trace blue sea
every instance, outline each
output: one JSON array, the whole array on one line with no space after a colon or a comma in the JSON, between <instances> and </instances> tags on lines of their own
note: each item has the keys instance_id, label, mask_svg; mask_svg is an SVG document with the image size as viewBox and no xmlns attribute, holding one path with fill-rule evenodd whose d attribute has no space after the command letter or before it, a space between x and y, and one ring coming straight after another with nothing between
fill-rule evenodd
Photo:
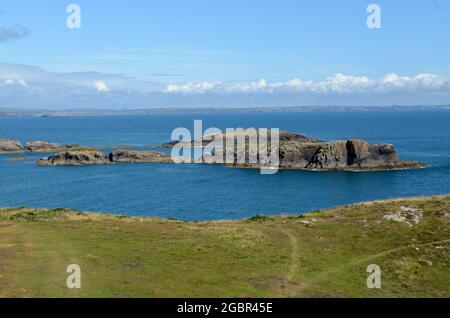
<instances>
[{"instance_id":1,"label":"blue sea","mask_svg":"<svg viewBox=\"0 0 450 318\"><path fill-rule=\"evenodd\" d=\"M39 167L33 161L10 161L10 157L23 157L23 154L0 156L0 207L22 206L55 208L66 207L80 210L140 216L149 216L194 221L228 219L241 219L256 215L298 214L313 210L364 201L389 198L450 193L450 111L444 110L427 111L312 112L290 113L230 113L171 115L69 117L55 118L30 117L24 118L0 118L0 138L17 139L24 143L30 140L42 140L61 143L74 143L89 146L133 145L138 147L161 144L170 140L172 130L178 127L186 127L192 131L194 120L202 119L204 128L216 127L221 129L243 127L277 128L301 133L324 140L361 138L373 143L391 143L395 145L401 159L415 160L427 163L427 168L403 171L369 172L329 172L283 171L273 175L261 175L258 170L232 169L215 165L185 165L129 164L75 167ZM46 155L38 154L29 156L36 160Z\"/></svg>"}]
</instances>

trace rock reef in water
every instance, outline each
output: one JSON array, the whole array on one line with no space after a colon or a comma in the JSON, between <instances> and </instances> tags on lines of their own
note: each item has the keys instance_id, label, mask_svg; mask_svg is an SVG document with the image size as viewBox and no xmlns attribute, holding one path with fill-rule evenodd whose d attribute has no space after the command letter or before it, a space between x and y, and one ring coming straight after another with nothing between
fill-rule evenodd
<instances>
[{"instance_id":1,"label":"rock reef in water","mask_svg":"<svg viewBox=\"0 0 450 318\"><path fill-rule=\"evenodd\" d=\"M38 160L37 163L39 165L62 166L63 165L91 165L106 164L110 163L110 162L107 156L101 152L93 150L77 150L73 151L67 150L69 151L63 151L61 152L43 159Z\"/></svg>"},{"instance_id":2,"label":"rock reef in water","mask_svg":"<svg viewBox=\"0 0 450 318\"><path fill-rule=\"evenodd\" d=\"M173 163L170 157L161 153L157 152L132 151L126 150L120 150L114 151L108 154L105 154L99 151L93 150L69 150L67 151L63 151L49 157L38 160L36 164L41 165L53 166L72 165L72 166L79 165L96 165L103 164L126 163Z\"/></svg>"},{"instance_id":3,"label":"rock reef in water","mask_svg":"<svg viewBox=\"0 0 450 318\"><path fill-rule=\"evenodd\" d=\"M167 155L158 152L138 151L121 150L117 150L109 154L109 161L115 163L173 163L172 159Z\"/></svg>"},{"instance_id":4,"label":"rock reef in water","mask_svg":"<svg viewBox=\"0 0 450 318\"><path fill-rule=\"evenodd\" d=\"M54 143L51 143L43 141L33 141L27 142L24 147L21 142L16 140L0 139L0 154L9 154L24 153L28 152L33 153L42 153L60 151L73 148L79 147L79 145L72 145L70 144L66 145Z\"/></svg>"},{"instance_id":5,"label":"rock reef in water","mask_svg":"<svg viewBox=\"0 0 450 318\"><path fill-rule=\"evenodd\" d=\"M66 144L50 143L43 141L31 141L26 144L24 149L28 152L39 153L51 152L64 150L65 149L69 149L79 147L79 145L75 144Z\"/></svg>"},{"instance_id":6,"label":"rock reef in water","mask_svg":"<svg viewBox=\"0 0 450 318\"><path fill-rule=\"evenodd\" d=\"M19 153L23 152L23 146L20 141L15 140L1 139L0 140L0 154L15 153Z\"/></svg>"}]
</instances>

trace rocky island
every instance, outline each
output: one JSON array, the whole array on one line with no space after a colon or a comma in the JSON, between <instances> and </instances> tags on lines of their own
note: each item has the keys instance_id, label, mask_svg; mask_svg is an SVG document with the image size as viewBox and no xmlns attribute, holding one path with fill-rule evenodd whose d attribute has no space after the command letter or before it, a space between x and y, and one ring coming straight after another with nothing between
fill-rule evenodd
<instances>
[{"instance_id":1,"label":"rocky island","mask_svg":"<svg viewBox=\"0 0 450 318\"><path fill-rule=\"evenodd\" d=\"M370 144L366 141L358 139L341 140L326 142L300 134L286 131L281 131L279 135L279 153L280 169L315 170L323 171L332 170L352 171L379 170L386 170L416 168L425 166L425 164L418 162L399 159L395 147L391 144ZM235 147L235 152L234 156L236 160L238 152L246 152L246 163L239 163L235 162L227 165L239 168L260 168L261 164L248 163L248 150L258 145L251 144L247 139L245 148L241 148ZM205 147L211 142L217 139L222 139L225 148L226 146L226 133L223 132L218 134L208 136L203 139L201 144ZM163 145L163 147L171 148L181 143L175 141ZM190 141L191 145L195 145L195 141ZM234 139L238 137L234 132Z\"/></svg>"},{"instance_id":2,"label":"rocky island","mask_svg":"<svg viewBox=\"0 0 450 318\"><path fill-rule=\"evenodd\" d=\"M279 169L288 169L323 171L337 170L346 171L366 171L404 169L424 167L423 163L399 159L395 147L391 144L370 144L366 141L360 139L338 140L326 142L300 134L286 131L282 131L279 135ZM169 154L151 151L137 151L120 149L109 153L103 153L97 148L85 148L72 144L61 144L38 141L28 142L24 147L19 141L13 140L0 139L0 154L31 153L42 153L51 152L56 153L37 161L38 165L56 166L65 165L87 165L129 163L158 163L169 164L173 162ZM262 163L248 163L248 153L252 147L258 147L246 138L245 147L234 147L235 162L224 164L229 167L244 168L262 168ZM199 144L206 148L212 141L221 140L226 148L226 133L222 132L204 137L201 141L194 141L182 142L174 141L161 145L164 149L182 145L194 146ZM237 161L238 154L244 152L246 160L243 164ZM237 133L231 137L238 138Z\"/></svg>"},{"instance_id":3,"label":"rocky island","mask_svg":"<svg viewBox=\"0 0 450 318\"><path fill-rule=\"evenodd\" d=\"M71 144L65 144L51 143L43 141L33 141L27 142L24 147L21 142L16 140L0 139L0 154L8 154L27 153L25 152L32 153L47 153L52 152L61 151L65 149L69 149L79 147L79 145Z\"/></svg>"},{"instance_id":4,"label":"rocky island","mask_svg":"<svg viewBox=\"0 0 450 318\"><path fill-rule=\"evenodd\" d=\"M63 151L49 157L41 159L37 161L38 165L56 166L67 165L93 165L104 164L127 163L173 163L170 157L162 153L157 152L143 151L120 150L114 151L108 154L105 154L99 151L91 149L77 149L71 150Z\"/></svg>"}]
</instances>

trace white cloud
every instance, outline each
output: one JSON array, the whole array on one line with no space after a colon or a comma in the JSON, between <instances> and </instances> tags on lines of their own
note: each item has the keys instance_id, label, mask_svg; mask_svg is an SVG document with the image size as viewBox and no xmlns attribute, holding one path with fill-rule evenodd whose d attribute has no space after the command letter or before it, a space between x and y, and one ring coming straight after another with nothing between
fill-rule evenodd
<instances>
[{"instance_id":1,"label":"white cloud","mask_svg":"<svg viewBox=\"0 0 450 318\"><path fill-rule=\"evenodd\" d=\"M403 76L399 76L395 73L389 74L380 80L371 79L366 76L355 76L338 73L321 81L303 80L297 78L284 82L269 83L264 79L254 82L242 82L230 83L218 82L178 83L173 83L166 85L165 92L175 94L191 94L214 93L220 94L243 93L305 93L322 95L325 94L359 94L382 93L397 92L401 91L410 92L411 90L430 91L444 91L448 92L450 89L450 79L431 74L419 74L413 77Z\"/></svg>"},{"instance_id":2,"label":"white cloud","mask_svg":"<svg viewBox=\"0 0 450 318\"><path fill-rule=\"evenodd\" d=\"M28 83L24 80L16 76L16 78L14 79L8 79L4 80L4 85L9 86L20 86L24 88L29 88L29 87Z\"/></svg>"},{"instance_id":3,"label":"white cloud","mask_svg":"<svg viewBox=\"0 0 450 318\"><path fill-rule=\"evenodd\" d=\"M315 80L300 78L272 82L263 78L259 80L234 82L216 81L208 81L169 83L155 82L123 74L115 74L95 72L51 72L35 66L0 63L0 105L11 105L17 107L67 108L90 107L117 107L121 108L136 107L238 107L324 105L414 105L448 104L450 100L450 77L426 73L406 76L393 73L376 78L338 73L323 79Z\"/></svg>"},{"instance_id":4,"label":"white cloud","mask_svg":"<svg viewBox=\"0 0 450 318\"><path fill-rule=\"evenodd\" d=\"M94 83L94 85L97 91L100 92L107 92L109 91L109 87L108 86L105 82L101 81L98 81Z\"/></svg>"},{"instance_id":5,"label":"white cloud","mask_svg":"<svg viewBox=\"0 0 450 318\"><path fill-rule=\"evenodd\" d=\"M166 92L171 93L200 93L213 92L219 85L220 87L220 82L200 82L196 83L188 82L189 83L179 84L168 84L166 87Z\"/></svg>"},{"instance_id":6,"label":"white cloud","mask_svg":"<svg viewBox=\"0 0 450 318\"><path fill-rule=\"evenodd\" d=\"M369 88L373 83L368 77L362 76L359 77L355 76L350 76L338 73L333 76L328 78L322 83L326 88L327 91L329 91L341 94L346 93L353 93L363 91Z\"/></svg>"},{"instance_id":7,"label":"white cloud","mask_svg":"<svg viewBox=\"0 0 450 318\"><path fill-rule=\"evenodd\" d=\"M411 77L405 76L398 76L395 72L387 75L381 80L379 89L383 91L402 90L410 91L420 89L434 90L449 89L450 85L449 79L445 78L432 74L419 74L415 76Z\"/></svg>"}]
</instances>

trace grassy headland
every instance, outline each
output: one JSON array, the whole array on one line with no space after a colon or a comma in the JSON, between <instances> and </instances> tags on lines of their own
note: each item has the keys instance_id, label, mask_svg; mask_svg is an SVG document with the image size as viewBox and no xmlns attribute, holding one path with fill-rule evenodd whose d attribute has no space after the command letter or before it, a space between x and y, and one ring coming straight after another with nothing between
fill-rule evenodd
<instances>
[{"instance_id":1,"label":"grassy headland","mask_svg":"<svg viewBox=\"0 0 450 318\"><path fill-rule=\"evenodd\" d=\"M450 196L441 197L406 199L353 205L310 213L304 216L278 217L254 217L249 220L189 223L169 220L125 217L85 213L65 209L45 210L24 208L0 210L0 297L253 297L383 297L450 297ZM68 264L79 264L82 272L82 289L68 289L66 285ZM382 289L367 289L366 282L368 275L366 269L369 264L378 264L381 268Z\"/></svg>"}]
</instances>

